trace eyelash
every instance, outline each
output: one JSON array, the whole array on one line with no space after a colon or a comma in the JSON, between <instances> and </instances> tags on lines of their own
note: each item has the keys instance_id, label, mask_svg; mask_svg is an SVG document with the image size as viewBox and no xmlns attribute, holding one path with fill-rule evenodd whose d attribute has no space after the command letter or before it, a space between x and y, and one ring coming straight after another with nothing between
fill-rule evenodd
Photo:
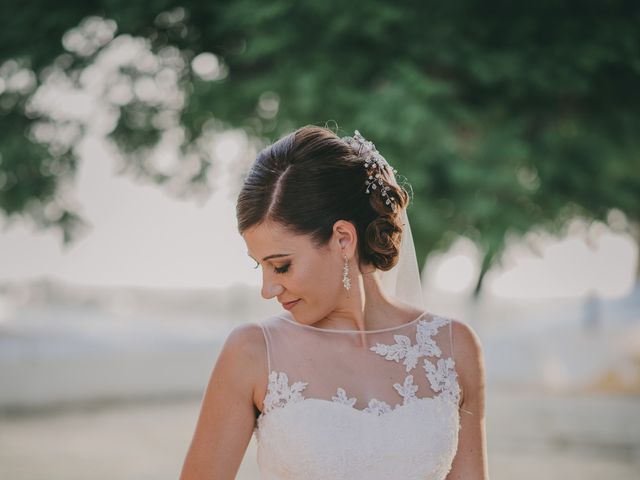
<instances>
[{"instance_id":1,"label":"eyelash","mask_svg":"<svg viewBox=\"0 0 640 480\"><path fill-rule=\"evenodd\" d=\"M288 263L283 266L278 268L279 267L274 267L275 271L279 274L283 274L287 272L290 266L290 263Z\"/></svg>"},{"instance_id":2,"label":"eyelash","mask_svg":"<svg viewBox=\"0 0 640 480\"><path fill-rule=\"evenodd\" d=\"M288 263L281 267L274 267L275 272L278 274L283 274L287 272L291 264L292 263ZM259 266L258 262L254 268L255 269L257 269Z\"/></svg>"}]
</instances>

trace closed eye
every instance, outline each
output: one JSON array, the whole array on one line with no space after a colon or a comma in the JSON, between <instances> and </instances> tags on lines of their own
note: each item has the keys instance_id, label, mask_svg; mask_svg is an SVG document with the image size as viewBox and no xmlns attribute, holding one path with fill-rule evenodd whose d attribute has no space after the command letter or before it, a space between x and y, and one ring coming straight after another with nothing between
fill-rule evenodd
<instances>
[{"instance_id":1,"label":"closed eye","mask_svg":"<svg viewBox=\"0 0 640 480\"><path fill-rule=\"evenodd\" d=\"M291 264L290 262L280 267L274 267L275 272L278 274L282 274L287 272ZM252 268L256 269L259 268L260 264L256 262L256 266Z\"/></svg>"},{"instance_id":2,"label":"closed eye","mask_svg":"<svg viewBox=\"0 0 640 480\"><path fill-rule=\"evenodd\" d=\"M281 274L286 273L288 270L291 264L289 263L288 263L281 267L274 267L276 273Z\"/></svg>"}]
</instances>

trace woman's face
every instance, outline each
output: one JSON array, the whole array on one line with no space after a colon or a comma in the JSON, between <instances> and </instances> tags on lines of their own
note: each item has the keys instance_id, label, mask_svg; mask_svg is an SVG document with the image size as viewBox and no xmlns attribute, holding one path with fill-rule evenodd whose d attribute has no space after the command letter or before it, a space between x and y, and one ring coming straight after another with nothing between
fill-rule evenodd
<instances>
[{"instance_id":1,"label":"woman's face","mask_svg":"<svg viewBox=\"0 0 640 480\"><path fill-rule=\"evenodd\" d=\"M296 236L285 229L281 224L265 222L245 231L242 235L248 248L248 253L262 268L263 279L261 293L265 299L276 298L281 303L299 300L290 310L291 315L300 323L312 324L330 313L343 296L342 272L344 264L343 251L350 259L354 250L355 230L350 222L338 221L334 226L334 234L325 248L315 248L308 235ZM350 261L350 268L353 263L353 257Z\"/></svg>"}]
</instances>

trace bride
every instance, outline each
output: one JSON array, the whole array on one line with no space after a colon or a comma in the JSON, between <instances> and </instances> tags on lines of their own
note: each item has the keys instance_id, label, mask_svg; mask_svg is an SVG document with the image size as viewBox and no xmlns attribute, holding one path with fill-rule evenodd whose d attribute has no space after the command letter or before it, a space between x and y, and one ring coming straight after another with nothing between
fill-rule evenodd
<instances>
[{"instance_id":1,"label":"bride","mask_svg":"<svg viewBox=\"0 0 640 480\"><path fill-rule=\"evenodd\" d=\"M261 296L281 302L282 312L254 323L250 321L234 328L228 336L214 366L202 402L196 429L182 468L180 480L234 479L252 435L256 436L261 478L272 480L299 479L355 479L488 480L485 425L485 377L482 347L476 334L466 323L425 311L414 248L406 210L411 197L397 182L392 168L374 146L356 131L354 136L340 138L326 128L306 125L261 151L249 173L237 201L238 229L263 276Z\"/></svg>"}]
</instances>

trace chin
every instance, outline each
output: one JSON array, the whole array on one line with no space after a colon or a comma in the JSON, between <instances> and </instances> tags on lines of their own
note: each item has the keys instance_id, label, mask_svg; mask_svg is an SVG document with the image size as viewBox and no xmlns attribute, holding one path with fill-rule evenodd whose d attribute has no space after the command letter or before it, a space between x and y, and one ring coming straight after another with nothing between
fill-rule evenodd
<instances>
[{"instance_id":1,"label":"chin","mask_svg":"<svg viewBox=\"0 0 640 480\"><path fill-rule=\"evenodd\" d=\"M287 313L296 321L302 324L304 320L302 316L300 315L299 308L300 305L297 305L293 310L285 311Z\"/></svg>"}]
</instances>

